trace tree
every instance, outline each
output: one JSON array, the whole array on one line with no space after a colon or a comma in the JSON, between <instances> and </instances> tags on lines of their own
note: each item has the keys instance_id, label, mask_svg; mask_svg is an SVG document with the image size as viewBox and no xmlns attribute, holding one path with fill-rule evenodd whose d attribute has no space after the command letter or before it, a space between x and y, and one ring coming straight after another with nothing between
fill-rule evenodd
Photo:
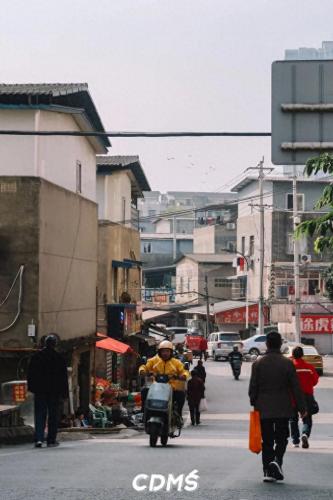
<instances>
[{"instance_id":1,"label":"tree","mask_svg":"<svg viewBox=\"0 0 333 500\"><path fill-rule=\"evenodd\" d=\"M314 250L316 253L320 253L327 249L333 250L333 183L329 183L324 189L322 194L316 203L314 208L319 210L323 208L328 209L327 213L318 216L310 220L304 221L300 223L295 231L296 239L304 235L315 238L314 243ZM307 176L315 175L320 172L333 175L333 155L329 153L324 153L319 156L309 159L306 164L304 172Z\"/></svg>"}]
</instances>

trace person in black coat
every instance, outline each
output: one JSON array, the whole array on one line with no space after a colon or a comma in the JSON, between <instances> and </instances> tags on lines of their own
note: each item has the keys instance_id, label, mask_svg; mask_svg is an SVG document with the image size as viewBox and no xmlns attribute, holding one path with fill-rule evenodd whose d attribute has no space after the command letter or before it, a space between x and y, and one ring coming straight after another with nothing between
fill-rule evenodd
<instances>
[{"instance_id":1,"label":"person in black coat","mask_svg":"<svg viewBox=\"0 0 333 500\"><path fill-rule=\"evenodd\" d=\"M262 440L262 457L265 483L277 480L283 480L284 476L282 470L283 457L287 447L289 434L289 420L297 410L302 416L306 415L306 410L304 398L298 380L295 367L292 362L281 353L282 338L278 332L269 332L266 339L267 351L263 356L253 363L249 387L250 404L260 412Z\"/></svg>"},{"instance_id":2,"label":"person in black coat","mask_svg":"<svg viewBox=\"0 0 333 500\"><path fill-rule=\"evenodd\" d=\"M205 384L206 376L206 371L204 366L202 360L198 360L197 365L195 368L199 376Z\"/></svg>"},{"instance_id":3,"label":"person in black coat","mask_svg":"<svg viewBox=\"0 0 333 500\"><path fill-rule=\"evenodd\" d=\"M196 369L191 371L191 378L188 382L187 387L187 395L188 403L190 411L191 421L192 425L200 425L200 412L199 408L201 399L204 398L205 386Z\"/></svg>"},{"instance_id":4,"label":"person in black coat","mask_svg":"<svg viewBox=\"0 0 333 500\"><path fill-rule=\"evenodd\" d=\"M28 370L28 390L34 394L35 426L35 447L40 448L43 446L44 438L44 434L47 418L48 424L47 446L51 447L59 445L56 440L58 423L58 412L60 400L68 398L68 384L66 363L62 357L55 349L57 342L55 335L48 335L45 341L45 347L40 351L32 356Z\"/></svg>"}]
</instances>

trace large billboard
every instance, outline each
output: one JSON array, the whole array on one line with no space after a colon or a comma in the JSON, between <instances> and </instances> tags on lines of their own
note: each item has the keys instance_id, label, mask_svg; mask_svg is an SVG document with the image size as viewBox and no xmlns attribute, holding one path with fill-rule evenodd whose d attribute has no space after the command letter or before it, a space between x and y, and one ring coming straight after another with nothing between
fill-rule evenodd
<instances>
[{"instance_id":1,"label":"large billboard","mask_svg":"<svg viewBox=\"0 0 333 500\"><path fill-rule=\"evenodd\" d=\"M272 162L277 165L305 164L307 159L322 152L333 150L333 60L324 60L300 61L288 60L273 62L272 70Z\"/></svg>"}]
</instances>

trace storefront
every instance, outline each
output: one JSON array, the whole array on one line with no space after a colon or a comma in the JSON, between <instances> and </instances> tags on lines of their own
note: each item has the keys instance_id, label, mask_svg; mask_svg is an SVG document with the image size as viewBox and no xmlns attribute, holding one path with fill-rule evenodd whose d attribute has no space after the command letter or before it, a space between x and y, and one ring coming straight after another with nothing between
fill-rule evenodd
<instances>
[{"instance_id":1,"label":"storefront","mask_svg":"<svg viewBox=\"0 0 333 500\"><path fill-rule=\"evenodd\" d=\"M310 343L314 345L321 354L331 354L333 351L333 314L331 313L324 314L320 313L314 314L301 313L301 331L303 343Z\"/></svg>"}]
</instances>

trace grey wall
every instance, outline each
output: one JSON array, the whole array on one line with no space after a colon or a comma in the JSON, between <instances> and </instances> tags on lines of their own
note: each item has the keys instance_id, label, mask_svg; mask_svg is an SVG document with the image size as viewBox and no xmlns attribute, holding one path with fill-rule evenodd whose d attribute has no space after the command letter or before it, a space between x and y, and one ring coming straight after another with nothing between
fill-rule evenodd
<instances>
[{"instance_id":1,"label":"grey wall","mask_svg":"<svg viewBox=\"0 0 333 500\"><path fill-rule=\"evenodd\" d=\"M143 263L144 267L154 267L168 265L172 264L174 262L173 253L173 242L171 239L165 240L148 240L144 239L146 240L141 240L141 259ZM193 249L193 240L177 240L177 258L184 254L188 253L192 253ZM151 246L151 253L144 253L144 246L148 244L149 242Z\"/></svg>"},{"instance_id":2,"label":"grey wall","mask_svg":"<svg viewBox=\"0 0 333 500\"><path fill-rule=\"evenodd\" d=\"M38 316L39 272L38 252L39 248L39 204L40 182L39 178L0 176L0 183L1 192L0 201L0 301L4 299L7 294L18 271L20 264L24 264L22 312L16 324L6 332L0 332L0 347L32 347L32 342L27 336L27 325L33 317L37 323ZM16 314L19 288L17 283L9 299L0 309L0 329L10 324Z\"/></svg>"},{"instance_id":3,"label":"grey wall","mask_svg":"<svg viewBox=\"0 0 333 500\"><path fill-rule=\"evenodd\" d=\"M297 184L297 193L304 193L304 211L313 211L315 203L321 195L324 188L327 184L315 182L306 182L299 181ZM273 199L274 209L286 209L286 193L292 193L292 181L288 182L285 181L281 182L276 181L272 183L273 189Z\"/></svg>"},{"instance_id":4,"label":"grey wall","mask_svg":"<svg viewBox=\"0 0 333 500\"><path fill-rule=\"evenodd\" d=\"M1 194L0 199L0 216L1 230L0 243L1 253L0 270L1 300L6 295L20 264L24 264L23 295L22 312L16 324L8 332L0 333L0 346L15 347L32 347L32 341L27 335L27 326L32 318L37 325L37 339L51 331L56 331L62 339L84 336L95 332L96 322L97 247L97 204L53 184L34 177L0 177ZM0 328L8 324L15 315L18 292L17 285L10 300L0 308ZM16 191L4 192L4 184L16 185Z\"/></svg>"}]
</instances>

